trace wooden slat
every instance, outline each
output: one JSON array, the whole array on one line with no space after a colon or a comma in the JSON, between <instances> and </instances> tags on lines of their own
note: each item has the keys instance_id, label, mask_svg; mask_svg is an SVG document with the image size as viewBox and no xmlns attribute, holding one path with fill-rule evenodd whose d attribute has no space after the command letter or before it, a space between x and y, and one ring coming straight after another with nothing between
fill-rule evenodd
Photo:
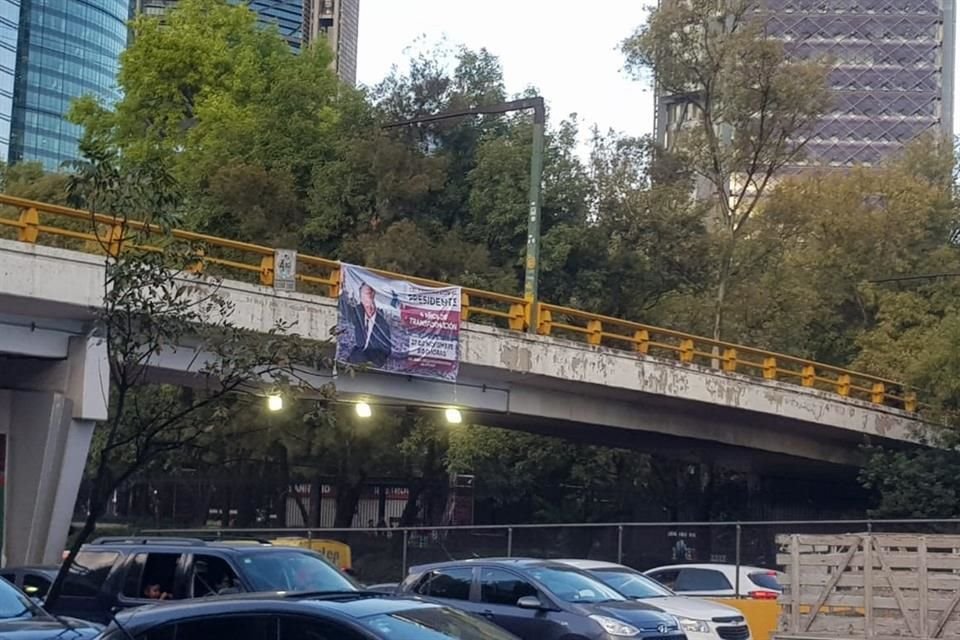
<instances>
[{"instance_id":1,"label":"wooden slat","mask_svg":"<svg viewBox=\"0 0 960 640\"><path fill-rule=\"evenodd\" d=\"M800 583L800 551L799 536L793 535L791 542L791 559L790 566L791 588L791 619L790 630L794 632L800 631L800 600L801 596Z\"/></svg>"},{"instance_id":2,"label":"wooden slat","mask_svg":"<svg viewBox=\"0 0 960 640\"><path fill-rule=\"evenodd\" d=\"M873 577L873 560L871 551L872 545L869 536L863 548L864 563L863 567L865 584L864 589L864 608L865 636L868 640L872 640L875 634L874 618Z\"/></svg>"},{"instance_id":3,"label":"wooden slat","mask_svg":"<svg viewBox=\"0 0 960 640\"><path fill-rule=\"evenodd\" d=\"M909 611L903 595L899 588L895 584L889 567L886 562L884 555L877 547L875 550L884 576L893 592L894 596L910 632L916 633L915 628L911 616L911 611ZM866 539L865 544L876 547L876 540L871 536Z\"/></svg>"},{"instance_id":4,"label":"wooden slat","mask_svg":"<svg viewBox=\"0 0 960 640\"><path fill-rule=\"evenodd\" d=\"M929 578L927 568L927 557L926 538L921 536L919 542L918 551L919 613L919 634L921 638L928 638L929 614Z\"/></svg>"},{"instance_id":5,"label":"wooden slat","mask_svg":"<svg viewBox=\"0 0 960 640\"><path fill-rule=\"evenodd\" d=\"M857 539L850 547L846 554L844 554L844 559L840 562L836 571L830 582L824 587L813 606L811 613L803 627L804 632L809 630L812 625L822 606L831 593L852 559L857 552L860 545L860 539ZM793 580L797 583L799 575ZM864 544L869 544L869 540ZM795 550L795 554L800 553ZM793 600L797 601L796 596ZM794 568L796 570L796 564Z\"/></svg>"}]
</instances>

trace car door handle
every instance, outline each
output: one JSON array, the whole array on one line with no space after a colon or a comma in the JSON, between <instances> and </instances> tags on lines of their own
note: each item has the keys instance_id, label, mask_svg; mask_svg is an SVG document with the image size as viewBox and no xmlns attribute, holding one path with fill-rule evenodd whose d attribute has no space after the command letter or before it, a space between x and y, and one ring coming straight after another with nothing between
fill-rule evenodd
<instances>
[{"instance_id":1,"label":"car door handle","mask_svg":"<svg viewBox=\"0 0 960 640\"><path fill-rule=\"evenodd\" d=\"M490 610L485 610L480 614L485 617L492 619L494 616L494 612Z\"/></svg>"}]
</instances>

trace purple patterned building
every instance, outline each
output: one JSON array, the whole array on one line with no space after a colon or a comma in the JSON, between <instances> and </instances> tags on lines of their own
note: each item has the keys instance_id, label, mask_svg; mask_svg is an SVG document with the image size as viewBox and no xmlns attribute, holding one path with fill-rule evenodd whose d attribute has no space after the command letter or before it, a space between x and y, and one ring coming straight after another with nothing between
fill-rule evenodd
<instances>
[{"instance_id":1,"label":"purple patterned building","mask_svg":"<svg viewBox=\"0 0 960 640\"><path fill-rule=\"evenodd\" d=\"M806 149L805 165L841 167L876 164L927 131L952 136L955 18L954 0L763 0L769 14L768 33L784 41L789 54L810 59L825 57L836 65L828 78L833 95L831 111L823 117ZM657 136L666 145L673 118L684 112L675 99L665 96L658 100Z\"/></svg>"}]
</instances>

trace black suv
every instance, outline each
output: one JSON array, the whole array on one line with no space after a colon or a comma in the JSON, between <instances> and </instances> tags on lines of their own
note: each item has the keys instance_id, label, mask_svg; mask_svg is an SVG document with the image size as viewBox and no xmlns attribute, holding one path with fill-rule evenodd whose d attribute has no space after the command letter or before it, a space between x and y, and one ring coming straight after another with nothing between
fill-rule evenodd
<instances>
[{"instance_id":1,"label":"black suv","mask_svg":"<svg viewBox=\"0 0 960 640\"><path fill-rule=\"evenodd\" d=\"M358 585L335 568L320 554L304 549L276 546L261 542L209 542L199 539L177 538L102 538L82 547L63 585L58 601L49 609L52 613L105 623L118 610L155 603L159 600L179 600L232 593L282 591L339 592L360 590Z\"/></svg>"}]
</instances>

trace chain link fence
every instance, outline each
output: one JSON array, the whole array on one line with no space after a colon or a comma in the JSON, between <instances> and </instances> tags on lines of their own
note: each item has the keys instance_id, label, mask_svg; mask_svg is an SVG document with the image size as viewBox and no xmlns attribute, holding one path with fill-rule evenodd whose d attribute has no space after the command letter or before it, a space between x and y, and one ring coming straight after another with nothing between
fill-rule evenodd
<instances>
[{"instance_id":1,"label":"chain link fence","mask_svg":"<svg viewBox=\"0 0 960 640\"><path fill-rule=\"evenodd\" d=\"M224 540L297 538L307 547L325 540L338 542L349 546L352 569L365 584L399 582L412 566L429 563L487 557L573 558L602 560L624 564L642 570L673 564L692 563L724 563L778 570L776 537L781 534L905 533L918 534L960 534L960 519L947 520L847 520L811 521L561 524L529 524L462 527L429 527L357 529L169 529L140 531L141 536L182 536Z\"/></svg>"}]
</instances>

